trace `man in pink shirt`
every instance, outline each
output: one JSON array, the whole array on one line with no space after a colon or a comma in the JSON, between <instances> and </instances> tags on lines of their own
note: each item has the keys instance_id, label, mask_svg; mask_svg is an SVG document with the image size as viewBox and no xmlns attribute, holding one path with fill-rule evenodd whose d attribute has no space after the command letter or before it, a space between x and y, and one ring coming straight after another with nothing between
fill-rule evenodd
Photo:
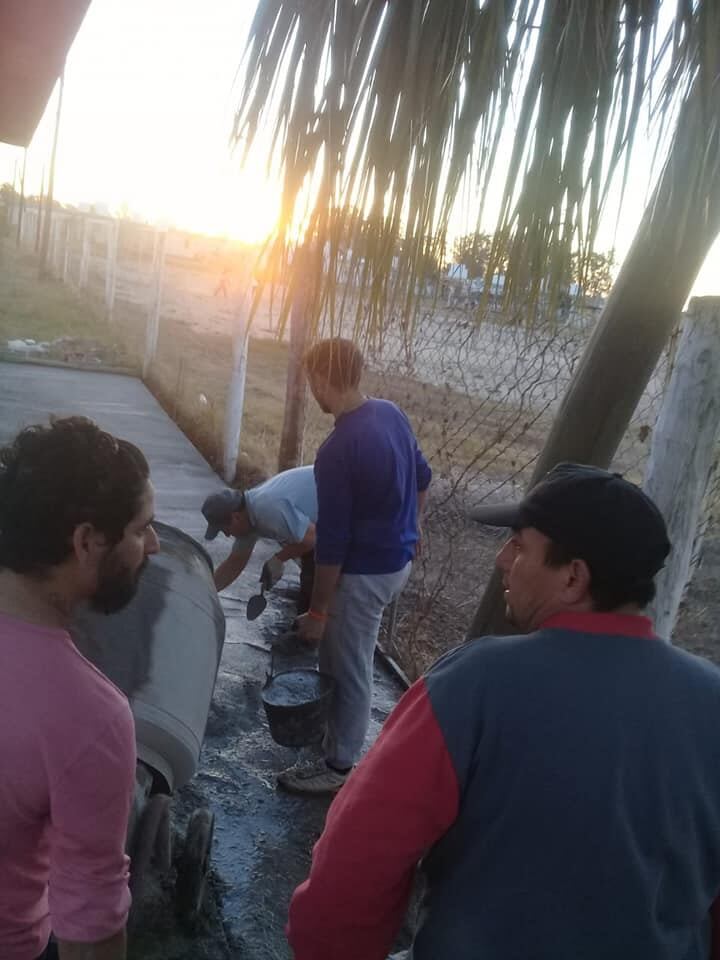
<instances>
[{"instance_id":1,"label":"man in pink shirt","mask_svg":"<svg viewBox=\"0 0 720 960\"><path fill-rule=\"evenodd\" d=\"M153 527L154 494L145 457L134 445L109 435L85 418L70 418L23 430L10 445L0 449L0 856L0 957L4 960L34 960L58 955L63 960L124 960L125 926L130 903L128 859L124 852L136 761L133 719L125 696L75 650L67 630L81 602L110 614L131 600L147 557L159 549ZM58 943L49 943L51 929Z\"/></svg>"}]
</instances>

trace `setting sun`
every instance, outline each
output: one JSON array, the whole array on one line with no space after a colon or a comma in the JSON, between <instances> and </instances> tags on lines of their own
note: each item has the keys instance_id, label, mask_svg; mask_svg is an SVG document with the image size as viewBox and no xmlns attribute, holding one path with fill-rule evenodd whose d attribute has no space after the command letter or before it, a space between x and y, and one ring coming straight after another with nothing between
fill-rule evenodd
<instances>
[{"instance_id":1,"label":"setting sun","mask_svg":"<svg viewBox=\"0 0 720 960\"><path fill-rule=\"evenodd\" d=\"M126 0L122 4L107 0L93 0L68 57L54 196L62 203L90 205L111 213L125 212L139 218L198 232L225 235L249 243L260 243L271 230L279 210L279 193L258 163L242 166L229 144L234 99L232 89L255 4L250 0L212 0L204 6L188 0ZM57 96L53 95L27 153L26 194L39 193L49 159ZM0 147L0 181L12 181L22 162L22 150L4 145Z\"/></svg>"}]
</instances>

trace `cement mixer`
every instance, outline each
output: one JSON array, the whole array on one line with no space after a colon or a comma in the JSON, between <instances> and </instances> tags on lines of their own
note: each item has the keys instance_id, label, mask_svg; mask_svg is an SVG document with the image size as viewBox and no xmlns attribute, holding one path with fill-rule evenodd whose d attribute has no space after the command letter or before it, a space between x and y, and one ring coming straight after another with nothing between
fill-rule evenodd
<instances>
[{"instance_id":1,"label":"cement mixer","mask_svg":"<svg viewBox=\"0 0 720 960\"><path fill-rule=\"evenodd\" d=\"M163 870L171 866L169 805L172 792L187 783L196 772L225 636L225 618L214 586L212 560L196 541L172 526L157 522L153 524L160 542L160 552L151 558L133 601L124 610L109 616L84 611L78 618L73 638L80 651L127 695L135 720L138 762L135 794L128 834L128 851L132 859L131 885L135 901L139 898L143 880L153 857ZM192 814L178 866L176 894L178 914L191 921L200 911L204 895L214 824L214 816L203 807Z\"/></svg>"}]
</instances>

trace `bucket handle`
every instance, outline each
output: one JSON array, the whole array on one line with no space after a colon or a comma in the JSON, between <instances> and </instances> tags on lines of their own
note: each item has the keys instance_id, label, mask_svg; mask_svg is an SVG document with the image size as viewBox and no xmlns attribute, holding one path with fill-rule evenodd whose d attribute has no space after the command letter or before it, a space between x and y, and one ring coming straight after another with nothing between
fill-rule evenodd
<instances>
[{"instance_id":1,"label":"bucket handle","mask_svg":"<svg viewBox=\"0 0 720 960\"><path fill-rule=\"evenodd\" d=\"M275 651L273 646L271 646L270 651L270 667L269 671L266 675L266 679L265 681L264 688L266 688L275 677L274 662L274 657Z\"/></svg>"}]
</instances>

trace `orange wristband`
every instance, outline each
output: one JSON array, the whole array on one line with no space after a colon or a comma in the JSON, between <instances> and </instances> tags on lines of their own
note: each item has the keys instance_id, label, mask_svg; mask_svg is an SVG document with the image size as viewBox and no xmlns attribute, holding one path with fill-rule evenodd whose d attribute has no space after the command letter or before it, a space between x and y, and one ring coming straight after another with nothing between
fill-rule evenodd
<instances>
[{"instance_id":1,"label":"orange wristband","mask_svg":"<svg viewBox=\"0 0 720 960\"><path fill-rule=\"evenodd\" d=\"M328 618L327 614L323 614L313 610L314 609L309 609L307 612L308 617L320 622L326 622Z\"/></svg>"}]
</instances>

